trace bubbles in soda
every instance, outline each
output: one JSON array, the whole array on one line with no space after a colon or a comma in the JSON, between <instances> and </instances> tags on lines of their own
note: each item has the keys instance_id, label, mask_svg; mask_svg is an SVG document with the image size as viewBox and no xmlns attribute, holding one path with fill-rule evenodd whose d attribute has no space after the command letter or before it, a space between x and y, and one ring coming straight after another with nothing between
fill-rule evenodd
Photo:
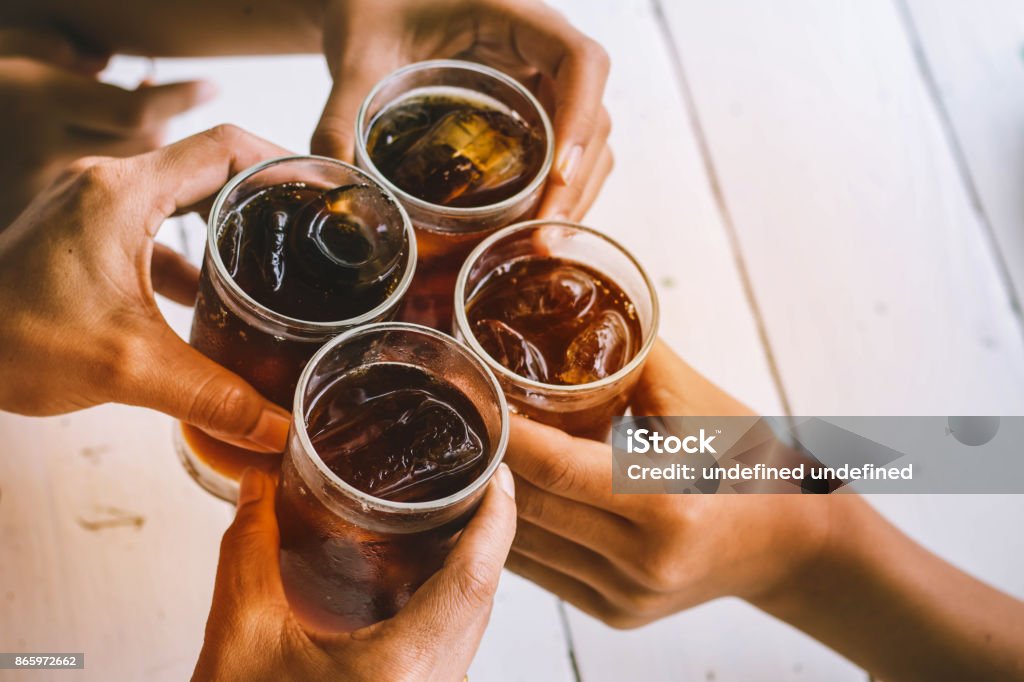
<instances>
[{"instance_id":1,"label":"bubbles in soda","mask_svg":"<svg viewBox=\"0 0 1024 682\"><path fill-rule=\"evenodd\" d=\"M327 466L349 484L376 497L396 501L424 501L440 499L467 487L486 469L489 444L483 420L478 410L464 393L450 383L419 368L395 363L373 363L334 377L319 392L307 413L307 430L314 448Z\"/></svg>"},{"instance_id":2,"label":"bubbles in soda","mask_svg":"<svg viewBox=\"0 0 1024 682\"><path fill-rule=\"evenodd\" d=\"M268 186L247 199L225 218L218 240L219 253L229 274L252 299L281 314L309 321L337 321L357 316L378 306L394 289L404 272L407 237L398 205L378 189L366 184L352 184L324 190L299 182Z\"/></svg>"},{"instance_id":3,"label":"bubbles in soda","mask_svg":"<svg viewBox=\"0 0 1024 682\"><path fill-rule=\"evenodd\" d=\"M406 192L431 203L460 207L484 206L512 197L526 187L536 176L544 163L545 143L543 133L530 126L516 113L496 100L465 89L437 87L418 90L384 109L371 124L367 145L372 161L385 176Z\"/></svg>"},{"instance_id":4,"label":"bubbles in soda","mask_svg":"<svg viewBox=\"0 0 1024 682\"><path fill-rule=\"evenodd\" d=\"M553 257L528 257L514 260L497 268L483 279L467 305L467 316L475 337L491 357L518 375L543 383L565 385L590 383L614 374L628 364L641 348L642 331L633 302L616 283L587 266Z\"/></svg>"}]
</instances>

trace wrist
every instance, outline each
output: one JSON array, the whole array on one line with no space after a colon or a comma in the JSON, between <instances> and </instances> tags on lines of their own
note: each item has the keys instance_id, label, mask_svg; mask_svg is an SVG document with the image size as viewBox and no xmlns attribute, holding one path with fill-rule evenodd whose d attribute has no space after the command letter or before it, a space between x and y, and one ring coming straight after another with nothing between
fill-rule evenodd
<instances>
[{"instance_id":1,"label":"wrist","mask_svg":"<svg viewBox=\"0 0 1024 682\"><path fill-rule=\"evenodd\" d=\"M872 536L873 521L878 516L860 496L851 494L834 494L818 496L804 496L798 499L799 521L790 532L794 544L785 547L783 561L786 565L779 578L762 590L745 596L746 600L760 609L789 622L799 619L797 615L809 609L820 608L830 600L829 595L846 582L848 575L867 576L872 570L869 561L873 553L865 550L864 542Z\"/></svg>"}]
</instances>

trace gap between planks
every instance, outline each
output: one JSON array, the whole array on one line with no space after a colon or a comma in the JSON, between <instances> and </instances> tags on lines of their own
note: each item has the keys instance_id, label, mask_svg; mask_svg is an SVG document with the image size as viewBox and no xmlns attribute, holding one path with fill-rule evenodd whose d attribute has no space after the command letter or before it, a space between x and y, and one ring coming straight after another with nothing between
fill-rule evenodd
<instances>
[{"instance_id":1,"label":"gap between planks","mask_svg":"<svg viewBox=\"0 0 1024 682\"><path fill-rule=\"evenodd\" d=\"M982 230L985 241L992 254L998 277L1007 294L1011 310L1018 329L1024 339L1024 318L1022 314L1021 302L1017 295L1008 263L1000 246L991 221L986 211L976 182L970 169L963 146L957 134L934 72L926 54L922 40L911 10L906 0L892 0L902 28L912 52L915 64L931 103L936 112L944 140L949 148L954 164Z\"/></svg>"},{"instance_id":2,"label":"gap between planks","mask_svg":"<svg viewBox=\"0 0 1024 682\"><path fill-rule=\"evenodd\" d=\"M698 146L706 176L732 252L744 294L750 308L772 380L782 406L785 418L792 418L792 410L773 351L761 310L756 297L735 226L722 190L718 174L693 96L676 40L662 7L662 0L650 0L655 20L669 56L689 119L691 129Z\"/></svg>"}]
</instances>

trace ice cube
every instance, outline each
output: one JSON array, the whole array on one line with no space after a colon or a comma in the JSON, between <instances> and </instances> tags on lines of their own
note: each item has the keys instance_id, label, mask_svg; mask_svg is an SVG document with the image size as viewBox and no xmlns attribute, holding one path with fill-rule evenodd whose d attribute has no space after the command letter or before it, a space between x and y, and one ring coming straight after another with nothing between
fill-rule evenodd
<instances>
[{"instance_id":1,"label":"ice cube","mask_svg":"<svg viewBox=\"0 0 1024 682\"><path fill-rule=\"evenodd\" d=\"M483 453L483 447L479 437L452 406L419 389L402 388L377 396L364 403L353 413L342 412L333 416L330 427L312 436L318 452L334 453L326 462L333 470L358 488L377 496L399 500L416 488L429 486L440 478L453 475L477 464ZM397 415L393 420L381 420L381 414Z\"/></svg>"},{"instance_id":2,"label":"ice cube","mask_svg":"<svg viewBox=\"0 0 1024 682\"><path fill-rule=\"evenodd\" d=\"M285 273L285 256L284 251L289 219L288 214L282 211L273 211L268 217L261 260L260 264L264 280L271 291L278 291L283 284Z\"/></svg>"},{"instance_id":3,"label":"ice cube","mask_svg":"<svg viewBox=\"0 0 1024 682\"><path fill-rule=\"evenodd\" d=\"M411 102L384 111L377 120L371 124L369 137L367 141L367 148L373 150L375 163L380 167L389 167L398 161L399 157L409 149L415 141L429 130L432 118L430 110L427 106Z\"/></svg>"},{"instance_id":4,"label":"ice cube","mask_svg":"<svg viewBox=\"0 0 1024 682\"><path fill-rule=\"evenodd\" d=\"M233 278L237 276L241 259L243 229L241 215L236 211L232 211L225 219L218 238L218 249L223 263L229 275Z\"/></svg>"},{"instance_id":5,"label":"ice cube","mask_svg":"<svg viewBox=\"0 0 1024 682\"><path fill-rule=\"evenodd\" d=\"M502 321L491 319L486 319L478 322L476 326L476 337L487 352L499 363L518 375L539 382L547 382L549 375L547 365L542 352L519 332Z\"/></svg>"},{"instance_id":6,"label":"ice cube","mask_svg":"<svg viewBox=\"0 0 1024 682\"><path fill-rule=\"evenodd\" d=\"M555 317L559 322L575 319L586 314L594 304L598 295L596 284L592 276L580 269L569 265L563 265L556 268L544 277L532 277L524 279L515 290L515 305L511 306L507 314L511 320L534 315Z\"/></svg>"},{"instance_id":7,"label":"ice cube","mask_svg":"<svg viewBox=\"0 0 1024 682\"><path fill-rule=\"evenodd\" d=\"M291 249L304 266L312 281L325 284L341 281L357 285L373 284L389 277L400 264L406 238L402 216L397 204L380 190L367 184L351 184L325 191L306 205L297 216L297 223L292 231Z\"/></svg>"},{"instance_id":8,"label":"ice cube","mask_svg":"<svg viewBox=\"0 0 1024 682\"><path fill-rule=\"evenodd\" d=\"M530 169L526 144L530 131L523 123L502 112L467 108L452 111L440 119L405 152L395 168L393 180L401 187L430 202L446 204L469 192L492 190L519 179Z\"/></svg>"},{"instance_id":9,"label":"ice cube","mask_svg":"<svg viewBox=\"0 0 1024 682\"><path fill-rule=\"evenodd\" d=\"M631 358L636 340L632 338L627 322L620 312L613 310L605 310L599 314L575 337L566 350L564 366L558 377L561 382L572 385L594 382L613 374L623 367Z\"/></svg>"}]
</instances>

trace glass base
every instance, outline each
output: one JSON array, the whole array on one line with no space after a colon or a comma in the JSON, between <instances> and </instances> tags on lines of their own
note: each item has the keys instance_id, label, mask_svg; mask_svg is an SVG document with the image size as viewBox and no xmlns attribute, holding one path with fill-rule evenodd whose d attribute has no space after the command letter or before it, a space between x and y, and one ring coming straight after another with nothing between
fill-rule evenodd
<instances>
[{"instance_id":1,"label":"glass base","mask_svg":"<svg viewBox=\"0 0 1024 682\"><path fill-rule=\"evenodd\" d=\"M234 504L238 501L239 485L238 481L214 469L195 453L185 436L182 422L175 422L173 429L173 439L175 448L184 467L190 476L204 489L211 494L227 502Z\"/></svg>"}]
</instances>

